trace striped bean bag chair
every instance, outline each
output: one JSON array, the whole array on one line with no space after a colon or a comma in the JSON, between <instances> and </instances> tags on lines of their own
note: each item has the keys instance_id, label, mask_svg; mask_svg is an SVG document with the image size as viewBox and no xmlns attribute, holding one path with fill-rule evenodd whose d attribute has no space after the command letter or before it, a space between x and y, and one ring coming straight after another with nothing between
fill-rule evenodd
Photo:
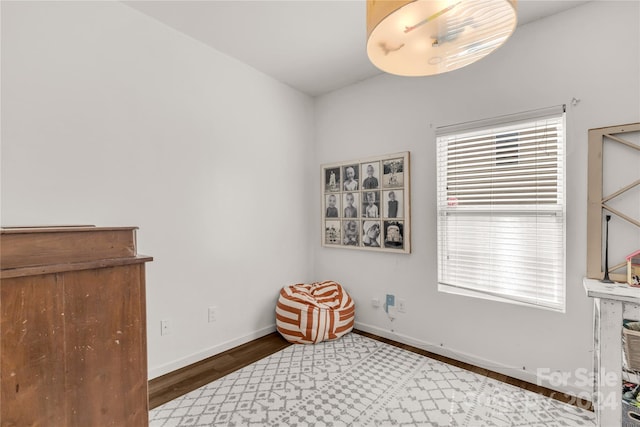
<instances>
[{"instance_id":1,"label":"striped bean bag chair","mask_svg":"<svg viewBox=\"0 0 640 427\"><path fill-rule=\"evenodd\" d=\"M309 284L298 284L284 287L281 291L276 307L276 325L278 331L288 342L308 344L339 338L353 329L355 314L355 306L353 301L339 283L331 281Z\"/></svg>"}]
</instances>

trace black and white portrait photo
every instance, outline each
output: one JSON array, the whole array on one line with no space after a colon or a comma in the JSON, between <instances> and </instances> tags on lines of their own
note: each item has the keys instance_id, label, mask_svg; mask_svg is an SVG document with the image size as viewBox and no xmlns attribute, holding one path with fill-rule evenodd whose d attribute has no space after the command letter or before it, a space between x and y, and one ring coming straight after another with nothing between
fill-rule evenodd
<instances>
[{"instance_id":1,"label":"black and white portrait photo","mask_svg":"<svg viewBox=\"0 0 640 427\"><path fill-rule=\"evenodd\" d=\"M359 229L357 220L347 220L343 222L343 245L352 246L359 246Z\"/></svg>"},{"instance_id":2,"label":"black and white portrait photo","mask_svg":"<svg viewBox=\"0 0 640 427\"><path fill-rule=\"evenodd\" d=\"M402 221L384 221L383 225L384 237L384 246L387 248L391 248L398 249L404 247L404 225Z\"/></svg>"},{"instance_id":3,"label":"black and white portrait photo","mask_svg":"<svg viewBox=\"0 0 640 427\"><path fill-rule=\"evenodd\" d=\"M340 245L341 241L341 230L340 221L336 220L325 221L325 227L324 240L325 244L332 245Z\"/></svg>"},{"instance_id":4,"label":"black and white portrait photo","mask_svg":"<svg viewBox=\"0 0 640 427\"><path fill-rule=\"evenodd\" d=\"M404 190L390 190L388 191L383 191L383 200L382 207L383 212L382 216L385 218L404 218Z\"/></svg>"},{"instance_id":5,"label":"black and white portrait photo","mask_svg":"<svg viewBox=\"0 0 640 427\"><path fill-rule=\"evenodd\" d=\"M404 187L404 160L400 158L383 161L383 185L385 188L394 187Z\"/></svg>"},{"instance_id":6,"label":"black and white portrait photo","mask_svg":"<svg viewBox=\"0 0 640 427\"><path fill-rule=\"evenodd\" d=\"M373 189L379 189L379 172L380 162L361 163L362 190Z\"/></svg>"},{"instance_id":7,"label":"black and white portrait photo","mask_svg":"<svg viewBox=\"0 0 640 427\"><path fill-rule=\"evenodd\" d=\"M341 212L340 207L340 203L339 194L325 194L325 218L337 218L341 216L340 213Z\"/></svg>"},{"instance_id":8,"label":"black and white portrait photo","mask_svg":"<svg viewBox=\"0 0 640 427\"><path fill-rule=\"evenodd\" d=\"M381 222L377 221L366 220L362 222L362 242L364 246L371 247L380 247L380 238L381 232L380 227L380 223Z\"/></svg>"},{"instance_id":9,"label":"black and white portrait photo","mask_svg":"<svg viewBox=\"0 0 640 427\"><path fill-rule=\"evenodd\" d=\"M340 191L340 182L341 171L340 167L333 167L335 168L325 169L324 175L325 173L325 192L336 192Z\"/></svg>"},{"instance_id":10,"label":"black and white portrait photo","mask_svg":"<svg viewBox=\"0 0 640 427\"><path fill-rule=\"evenodd\" d=\"M362 209L362 216L366 218L380 218L379 201L379 191L367 191L363 192Z\"/></svg>"},{"instance_id":11,"label":"black and white portrait photo","mask_svg":"<svg viewBox=\"0 0 640 427\"><path fill-rule=\"evenodd\" d=\"M347 192L343 194L343 217L348 218L358 218L358 211L360 192Z\"/></svg>"},{"instance_id":12,"label":"black and white portrait photo","mask_svg":"<svg viewBox=\"0 0 640 427\"><path fill-rule=\"evenodd\" d=\"M357 163L352 165L344 166L343 169L344 178L343 185L343 191L355 191L359 189L359 169Z\"/></svg>"}]
</instances>

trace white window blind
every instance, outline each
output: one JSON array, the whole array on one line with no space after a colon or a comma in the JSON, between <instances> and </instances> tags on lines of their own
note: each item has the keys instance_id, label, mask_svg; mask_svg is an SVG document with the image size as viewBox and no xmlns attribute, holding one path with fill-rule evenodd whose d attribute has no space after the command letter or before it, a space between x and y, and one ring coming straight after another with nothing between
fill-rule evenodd
<instances>
[{"instance_id":1,"label":"white window blind","mask_svg":"<svg viewBox=\"0 0 640 427\"><path fill-rule=\"evenodd\" d=\"M436 133L437 142L438 276L439 290L540 307L565 312L565 174L564 170L565 128L564 106L489 120L439 128Z\"/></svg>"}]
</instances>

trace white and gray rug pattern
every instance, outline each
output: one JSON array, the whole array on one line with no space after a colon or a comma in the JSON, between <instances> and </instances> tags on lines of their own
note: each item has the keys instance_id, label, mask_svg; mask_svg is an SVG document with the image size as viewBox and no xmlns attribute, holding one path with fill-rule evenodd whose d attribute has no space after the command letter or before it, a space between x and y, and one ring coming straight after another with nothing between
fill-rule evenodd
<instances>
[{"instance_id":1,"label":"white and gray rug pattern","mask_svg":"<svg viewBox=\"0 0 640 427\"><path fill-rule=\"evenodd\" d=\"M417 354L352 333L338 340L312 345L294 345L150 411L150 427L203 426L413 426L463 426L467 427L500 426L546 427L555 426L595 426L595 417L593 413Z\"/></svg>"}]
</instances>

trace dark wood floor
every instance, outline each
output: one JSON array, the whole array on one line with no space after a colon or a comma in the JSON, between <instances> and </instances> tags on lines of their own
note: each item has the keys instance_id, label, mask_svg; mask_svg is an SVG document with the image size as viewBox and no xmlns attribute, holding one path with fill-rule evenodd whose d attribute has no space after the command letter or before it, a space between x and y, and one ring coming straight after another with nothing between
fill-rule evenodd
<instances>
[{"instance_id":1,"label":"dark wood floor","mask_svg":"<svg viewBox=\"0 0 640 427\"><path fill-rule=\"evenodd\" d=\"M149 400L151 409L176 398L283 349L291 345L276 332L268 335L165 375L149 381ZM567 403L586 409L592 410L591 402L558 392L554 390L533 384L469 364L432 353L409 345L403 344L359 330L354 330L355 333L446 363L552 398Z\"/></svg>"},{"instance_id":2,"label":"dark wood floor","mask_svg":"<svg viewBox=\"0 0 640 427\"><path fill-rule=\"evenodd\" d=\"M281 350L291 345L279 333L275 332L264 337L252 341L188 366L149 381L149 404L152 409L246 366Z\"/></svg>"}]
</instances>

